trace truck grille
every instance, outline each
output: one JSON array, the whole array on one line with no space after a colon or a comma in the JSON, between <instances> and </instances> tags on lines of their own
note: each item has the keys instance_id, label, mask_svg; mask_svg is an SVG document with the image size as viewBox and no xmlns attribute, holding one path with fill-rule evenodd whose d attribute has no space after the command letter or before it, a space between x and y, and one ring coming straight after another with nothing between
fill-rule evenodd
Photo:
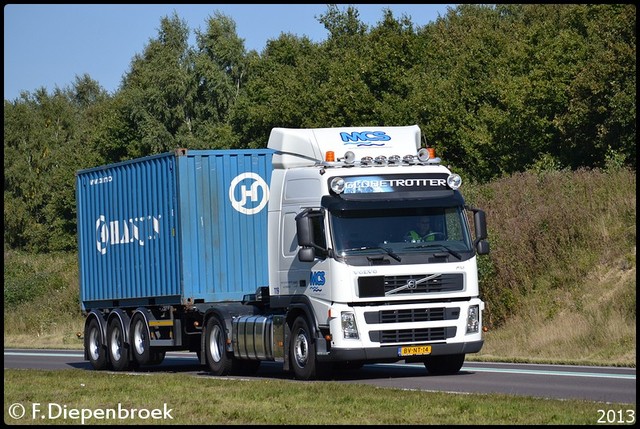
<instances>
[{"instance_id":1,"label":"truck grille","mask_svg":"<svg viewBox=\"0 0 640 429\"><path fill-rule=\"evenodd\" d=\"M372 331L368 334L372 342L377 342L382 344L401 343L431 342L436 341L443 341L456 335L456 327L441 327L437 328L430 328L412 329L394 330Z\"/></svg>"},{"instance_id":2,"label":"truck grille","mask_svg":"<svg viewBox=\"0 0 640 429\"><path fill-rule=\"evenodd\" d=\"M358 280L358 293L359 297L381 297L387 295L426 294L427 293L460 291L464 289L464 279L463 274L459 273L453 274L427 274L396 276L383 276L361 277Z\"/></svg>"},{"instance_id":3,"label":"truck grille","mask_svg":"<svg viewBox=\"0 0 640 429\"><path fill-rule=\"evenodd\" d=\"M390 310L384 310L368 312L363 313L367 324L394 323L429 322L430 321L455 320L459 319L460 311L459 307L451 308L439 307L441 308L433 308Z\"/></svg>"}]
</instances>

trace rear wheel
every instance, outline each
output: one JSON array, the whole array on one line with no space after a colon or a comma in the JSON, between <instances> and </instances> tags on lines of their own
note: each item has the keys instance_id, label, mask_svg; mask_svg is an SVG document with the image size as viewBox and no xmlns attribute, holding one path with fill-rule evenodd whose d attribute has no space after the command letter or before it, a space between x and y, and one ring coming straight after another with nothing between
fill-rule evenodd
<instances>
[{"instance_id":1,"label":"rear wheel","mask_svg":"<svg viewBox=\"0 0 640 429\"><path fill-rule=\"evenodd\" d=\"M125 343L124 329L120 321L117 317L114 317L108 325L107 336L107 341L110 360L114 370L118 371L122 371L129 368L129 363L127 351Z\"/></svg>"},{"instance_id":2,"label":"rear wheel","mask_svg":"<svg viewBox=\"0 0 640 429\"><path fill-rule=\"evenodd\" d=\"M224 376L231 373L233 361L226 351L225 345L226 343L226 336L223 324L217 317L211 317L207 322L205 328L205 356L207 365L211 373L216 376Z\"/></svg>"},{"instance_id":3,"label":"rear wheel","mask_svg":"<svg viewBox=\"0 0 640 429\"><path fill-rule=\"evenodd\" d=\"M463 365L465 358L465 354L459 354L455 355L450 355L430 356L425 359L424 364L429 374L436 375L449 375L458 373Z\"/></svg>"},{"instance_id":4,"label":"rear wheel","mask_svg":"<svg viewBox=\"0 0 640 429\"><path fill-rule=\"evenodd\" d=\"M146 322L143 316L137 314L133 319L131 326L130 339L132 347L132 352L135 362L140 365L145 365L150 364L151 360L150 340Z\"/></svg>"},{"instance_id":5,"label":"rear wheel","mask_svg":"<svg viewBox=\"0 0 640 429\"><path fill-rule=\"evenodd\" d=\"M96 370L105 370L108 366L108 362L106 348L102 340L102 336L100 326L98 322L95 318L92 318L86 328L84 336L85 340L85 349L92 367Z\"/></svg>"}]
</instances>

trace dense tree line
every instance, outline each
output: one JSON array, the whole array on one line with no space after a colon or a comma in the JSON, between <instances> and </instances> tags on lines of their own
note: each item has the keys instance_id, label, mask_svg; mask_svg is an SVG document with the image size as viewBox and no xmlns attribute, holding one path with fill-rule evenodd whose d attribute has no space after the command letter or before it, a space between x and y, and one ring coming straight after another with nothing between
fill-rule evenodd
<instances>
[{"instance_id":1,"label":"dense tree line","mask_svg":"<svg viewBox=\"0 0 640 429\"><path fill-rule=\"evenodd\" d=\"M24 92L16 100L4 100L4 247L34 251L75 250L75 172L80 169L180 148L264 148L272 127L330 127L335 126L420 125L425 142L466 178L480 183L533 168L599 168L611 159L636 169L636 5L538 4L462 5L449 9L446 15L422 27L416 27L408 16L396 17L381 5L381 20L373 27L360 22L357 6L342 8L331 4L318 20L329 31L328 39L319 43L286 32L268 42L262 52L247 51L232 19L215 11L207 20L204 31L195 30L196 47L188 44L190 29L177 14L161 19L158 33L132 61L116 93L110 94L88 75L78 76L70 88Z\"/></svg>"}]
</instances>

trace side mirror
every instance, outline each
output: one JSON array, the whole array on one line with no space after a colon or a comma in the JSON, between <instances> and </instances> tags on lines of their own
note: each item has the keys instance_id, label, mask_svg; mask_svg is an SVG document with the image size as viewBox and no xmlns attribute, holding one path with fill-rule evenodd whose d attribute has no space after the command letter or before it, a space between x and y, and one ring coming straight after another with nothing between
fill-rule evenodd
<instances>
[{"instance_id":1,"label":"side mirror","mask_svg":"<svg viewBox=\"0 0 640 429\"><path fill-rule=\"evenodd\" d=\"M308 215L308 211L303 211L296 216L297 241L299 246L304 247L314 247L314 243L313 230L312 226L311 219Z\"/></svg>"},{"instance_id":2,"label":"side mirror","mask_svg":"<svg viewBox=\"0 0 640 429\"><path fill-rule=\"evenodd\" d=\"M313 262L315 259L315 249L314 249L310 247L302 247L298 252L298 257L299 261L304 262Z\"/></svg>"},{"instance_id":3,"label":"side mirror","mask_svg":"<svg viewBox=\"0 0 640 429\"><path fill-rule=\"evenodd\" d=\"M327 250L316 243L314 231L314 217L316 220L321 220L320 213L317 211L314 212L310 209L305 209L295 217L296 225L297 241L299 246L301 247L298 253L298 259L302 262L310 262L314 261L316 257L323 257Z\"/></svg>"},{"instance_id":4,"label":"side mirror","mask_svg":"<svg viewBox=\"0 0 640 429\"><path fill-rule=\"evenodd\" d=\"M479 209L475 209L474 214L474 222L476 238L476 241L478 241L486 239L488 235L487 233L486 218L485 212Z\"/></svg>"},{"instance_id":5,"label":"side mirror","mask_svg":"<svg viewBox=\"0 0 640 429\"><path fill-rule=\"evenodd\" d=\"M484 255L489 254L490 249L489 242L483 239L477 242L476 247L477 253L480 255Z\"/></svg>"},{"instance_id":6,"label":"side mirror","mask_svg":"<svg viewBox=\"0 0 640 429\"><path fill-rule=\"evenodd\" d=\"M489 244L486 240L488 236L486 220L486 216L484 211L480 209L468 206L464 206L467 210L471 210L474 214L474 223L475 237L474 244L476 248L477 253L481 255L485 255L489 253Z\"/></svg>"}]
</instances>

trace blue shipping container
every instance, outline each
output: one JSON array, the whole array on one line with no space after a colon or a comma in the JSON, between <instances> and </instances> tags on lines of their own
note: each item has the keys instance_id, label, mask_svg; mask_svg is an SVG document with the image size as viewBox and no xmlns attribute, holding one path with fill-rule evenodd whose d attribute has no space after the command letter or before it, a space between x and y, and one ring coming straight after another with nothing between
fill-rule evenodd
<instances>
[{"instance_id":1,"label":"blue shipping container","mask_svg":"<svg viewBox=\"0 0 640 429\"><path fill-rule=\"evenodd\" d=\"M145 305L171 305L241 300L245 294L254 293L258 286L268 286L267 214L273 150L182 150L79 171L76 175L76 190L81 304L83 309L121 307Z\"/></svg>"}]
</instances>

